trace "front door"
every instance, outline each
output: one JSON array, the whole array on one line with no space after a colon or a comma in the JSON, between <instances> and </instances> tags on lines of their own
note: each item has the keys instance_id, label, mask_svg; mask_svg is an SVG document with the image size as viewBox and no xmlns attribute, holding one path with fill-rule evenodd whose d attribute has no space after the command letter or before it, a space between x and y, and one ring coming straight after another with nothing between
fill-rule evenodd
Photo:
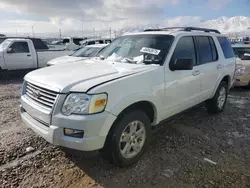
<instances>
[{"instance_id":1,"label":"front door","mask_svg":"<svg viewBox=\"0 0 250 188\"><path fill-rule=\"evenodd\" d=\"M28 69L34 67L33 62L33 58L31 53L27 42L23 41L21 43L21 41L19 42L14 42L9 48L12 50L8 52L9 51L4 52L4 56L5 62L7 66L8 70Z\"/></svg>"},{"instance_id":2,"label":"front door","mask_svg":"<svg viewBox=\"0 0 250 188\"><path fill-rule=\"evenodd\" d=\"M197 58L196 51L194 43L194 40L192 36L187 36L180 38L178 42L171 58L170 63L174 63L178 59L193 59L194 66L192 70L178 70L172 71L169 69L169 65L166 65L165 78L165 100L164 102L166 118L176 114L182 111L199 103L199 99L201 90L201 83L200 78L201 76L199 66L197 66Z\"/></svg>"}]
</instances>

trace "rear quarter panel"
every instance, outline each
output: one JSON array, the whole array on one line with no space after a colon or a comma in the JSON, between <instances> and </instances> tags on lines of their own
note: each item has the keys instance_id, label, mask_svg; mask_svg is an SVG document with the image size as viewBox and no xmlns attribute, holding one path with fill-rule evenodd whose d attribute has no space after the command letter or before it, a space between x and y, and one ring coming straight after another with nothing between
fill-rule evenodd
<instances>
[{"instance_id":1,"label":"rear quarter panel","mask_svg":"<svg viewBox=\"0 0 250 188\"><path fill-rule=\"evenodd\" d=\"M53 59L58 57L68 55L72 53L72 51L43 51L39 52L39 50L37 53L38 57L38 61L39 67L45 67L47 66L47 62L48 62Z\"/></svg>"},{"instance_id":2,"label":"rear quarter panel","mask_svg":"<svg viewBox=\"0 0 250 188\"><path fill-rule=\"evenodd\" d=\"M223 65L222 66L222 68L220 72L219 73L217 81L215 85L214 91L212 97L213 97L220 83L225 76L229 76L230 77L230 81L229 86L231 89L233 82L234 76L236 64L236 58L234 57L226 59L224 55L223 51L219 42L217 39L217 37L213 37L216 45L219 57L219 64Z\"/></svg>"}]
</instances>

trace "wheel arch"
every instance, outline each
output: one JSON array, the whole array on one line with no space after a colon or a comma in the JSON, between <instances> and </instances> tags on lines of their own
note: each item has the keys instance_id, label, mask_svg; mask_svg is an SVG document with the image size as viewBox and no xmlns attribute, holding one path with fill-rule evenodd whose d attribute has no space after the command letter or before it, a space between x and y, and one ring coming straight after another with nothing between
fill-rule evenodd
<instances>
[{"instance_id":1,"label":"wheel arch","mask_svg":"<svg viewBox=\"0 0 250 188\"><path fill-rule=\"evenodd\" d=\"M228 89L230 89L231 84L232 80L231 82L231 76L230 75L226 75L222 77L217 83L215 88L214 89L212 97L214 96L220 83L223 81L225 81L228 85Z\"/></svg>"}]
</instances>

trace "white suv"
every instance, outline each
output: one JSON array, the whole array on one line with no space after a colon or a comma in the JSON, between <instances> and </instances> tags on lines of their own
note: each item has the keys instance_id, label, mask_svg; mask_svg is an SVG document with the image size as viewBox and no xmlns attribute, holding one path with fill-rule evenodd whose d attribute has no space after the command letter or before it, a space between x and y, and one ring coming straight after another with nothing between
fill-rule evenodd
<instances>
[{"instance_id":1,"label":"white suv","mask_svg":"<svg viewBox=\"0 0 250 188\"><path fill-rule=\"evenodd\" d=\"M25 77L22 91L20 111L23 121L33 130L52 144L84 151L99 150L108 156L119 166L126 166L134 164L139 160L149 144L151 127L158 124L163 120L194 106L204 101L209 112L217 113L222 111L226 103L228 91L232 85L235 68L235 60L234 53L228 39L216 30L205 29L201 28L166 28L135 33L122 36L115 40L101 52L99 57L81 62L43 68L29 73Z\"/></svg>"}]
</instances>

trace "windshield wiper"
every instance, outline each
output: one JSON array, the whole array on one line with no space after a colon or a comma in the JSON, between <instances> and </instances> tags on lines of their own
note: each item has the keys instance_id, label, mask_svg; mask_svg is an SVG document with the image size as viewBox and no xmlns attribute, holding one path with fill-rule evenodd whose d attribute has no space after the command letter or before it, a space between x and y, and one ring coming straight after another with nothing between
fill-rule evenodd
<instances>
[{"instance_id":1,"label":"windshield wiper","mask_svg":"<svg viewBox=\"0 0 250 188\"><path fill-rule=\"evenodd\" d=\"M97 58L100 58L100 60L104 60L105 58L105 57L101 55L97 55Z\"/></svg>"},{"instance_id":2,"label":"windshield wiper","mask_svg":"<svg viewBox=\"0 0 250 188\"><path fill-rule=\"evenodd\" d=\"M135 64L138 62L129 58L125 58L125 59L128 63Z\"/></svg>"}]
</instances>

